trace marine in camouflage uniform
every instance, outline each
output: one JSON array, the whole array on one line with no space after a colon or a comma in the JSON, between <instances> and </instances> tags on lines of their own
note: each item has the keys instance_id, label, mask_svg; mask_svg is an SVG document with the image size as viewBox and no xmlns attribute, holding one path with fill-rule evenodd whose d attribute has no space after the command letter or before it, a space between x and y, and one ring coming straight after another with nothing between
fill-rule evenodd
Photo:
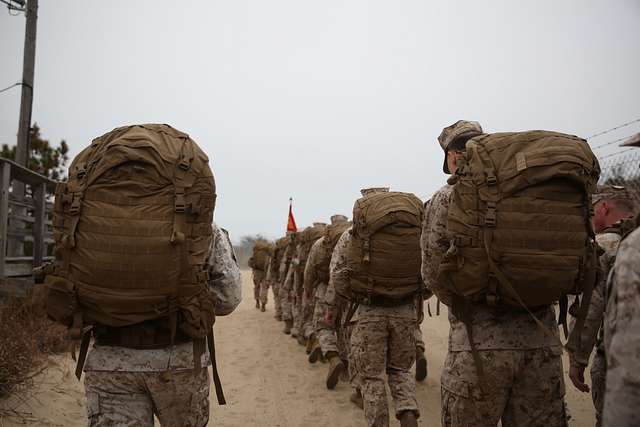
<instances>
[{"instance_id":1,"label":"marine in camouflage uniform","mask_svg":"<svg viewBox=\"0 0 640 427\"><path fill-rule=\"evenodd\" d=\"M297 246L295 240L295 234L288 234L287 237L291 239L285 250L280 264L279 273L280 290L279 293L282 312L282 318L285 323L284 334L290 334L293 326L293 277L295 262L295 255L297 252Z\"/></svg>"},{"instance_id":2,"label":"marine in camouflage uniform","mask_svg":"<svg viewBox=\"0 0 640 427\"><path fill-rule=\"evenodd\" d=\"M601 427L606 379L606 361L601 327L603 323L605 308L605 289L606 279L615 259L621 237L621 230L618 223L620 219L632 217L633 203L627 191L622 187L610 186L599 186L598 192L593 196L592 201L594 208L593 222L596 233L596 241L604 253L599 257L602 274L594 288L584 326L576 349L570 349L570 370L569 377L578 390L588 393L589 389L584 380L584 373L594 347L596 348L590 372L592 385L591 392L596 414L596 426ZM575 320L572 324L572 330L575 325Z\"/></svg>"},{"instance_id":3,"label":"marine in camouflage uniform","mask_svg":"<svg viewBox=\"0 0 640 427\"><path fill-rule=\"evenodd\" d=\"M274 247L271 253L268 264L264 284L261 288L260 296L262 304L266 305L268 301L268 291L270 287L272 289L273 295L275 318L279 320L281 319L281 309L279 297L279 288L277 280L277 253L278 249Z\"/></svg>"},{"instance_id":4,"label":"marine in camouflage uniform","mask_svg":"<svg viewBox=\"0 0 640 427\"><path fill-rule=\"evenodd\" d=\"M254 286L254 298L256 302L255 307L263 312L266 310L268 283L266 280L267 274L266 267L256 264L256 248L254 245L254 251L252 256L248 261L248 265L252 270L252 275ZM271 248L267 249L260 249L271 251Z\"/></svg>"},{"instance_id":5,"label":"marine in camouflage uniform","mask_svg":"<svg viewBox=\"0 0 640 427\"><path fill-rule=\"evenodd\" d=\"M99 337L88 355L84 368L85 376L84 382L87 400L88 425L97 427L119 425L154 426L154 414L164 426L202 426L207 424L209 417L209 379L207 367L210 362L207 352L202 357L200 371L194 373L193 342L181 342L169 347L149 349L135 349L117 346L102 345ZM241 284L240 273L230 241L225 231L214 225L210 262L210 273L209 290L214 293L216 300L215 315L222 316L230 314L241 302Z\"/></svg>"},{"instance_id":6,"label":"marine in camouflage uniform","mask_svg":"<svg viewBox=\"0 0 640 427\"><path fill-rule=\"evenodd\" d=\"M606 389L603 416L603 427L622 426L640 426L640 368L640 227L640 215L625 225L636 228L620 244L617 256L608 281L606 291L607 300L605 324L605 349L607 360ZM622 145L640 147L640 136L636 135Z\"/></svg>"},{"instance_id":7,"label":"marine in camouflage uniform","mask_svg":"<svg viewBox=\"0 0 640 427\"><path fill-rule=\"evenodd\" d=\"M395 407L396 418L404 421L411 412L414 425L420 414L416 399L416 385L411 370L416 354L415 331L417 319L416 307L413 302L397 306L388 307L360 304L355 314L357 321L351 335L350 362L349 368L352 384L361 390L364 406L364 414L368 427L389 426L389 412L385 382L382 374L387 373L388 383ZM330 275L337 294L341 296L351 296L349 274L347 262L347 252L351 237L350 232L344 232L334 250ZM363 196L379 191L385 191L389 189L368 189L362 191Z\"/></svg>"},{"instance_id":8,"label":"marine in camouflage uniform","mask_svg":"<svg viewBox=\"0 0 640 427\"><path fill-rule=\"evenodd\" d=\"M484 391L476 369L465 325L449 310L450 329L448 351L441 376L442 426L495 426L502 420L502 425L517 426L567 426L564 403L565 389L563 375L560 344L554 310L550 306L535 311L536 316L554 336L547 335L526 312L478 303L473 306L469 321L473 329L474 341L486 375ZM436 281L439 264L449 247L451 235L447 230L447 218L452 185L446 185L437 192L426 206L421 243L423 251L422 275L427 288L436 294L442 302L451 307L453 295ZM477 122L460 121L444 130L439 139L444 150L461 150L463 146L456 148L455 140L459 137L480 134L482 130ZM450 173L447 158L454 157L445 155L444 173Z\"/></svg>"}]
</instances>

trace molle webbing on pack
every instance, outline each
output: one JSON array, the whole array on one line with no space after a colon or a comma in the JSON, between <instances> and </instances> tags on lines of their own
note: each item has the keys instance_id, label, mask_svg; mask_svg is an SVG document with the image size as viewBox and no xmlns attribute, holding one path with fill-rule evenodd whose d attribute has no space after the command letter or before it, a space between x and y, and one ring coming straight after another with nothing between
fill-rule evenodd
<instances>
[{"instance_id":1,"label":"molle webbing on pack","mask_svg":"<svg viewBox=\"0 0 640 427\"><path fill-rule=\"evenodd\" d=\"M517 132L477 136L467 143L465 156L461 160L450 202L447 227L455 236L440 266L439 279L456 294L466 297L484 294L489 305L500 303L528 308L552 304L567 294L579 294L589 281L595 280L597 265L593 232L590 219L590 193L595 189L600 170L597 160L585 141L577 137L546 131Z\"/></svg>"},{"instance_id":2,"label":"molle webbing on pack","mask_svg":"<svg viewBox=\"0 0 640 427\"><path fill-rule=\"evenodd\" d=\"M353 226L351 230L352 239L347 250L347 261L350 279L351 291L364 302L372 295L393 299L403 299L420 291L424 285L421 276L421 258L420 239L423 214L423 205L419 198L410 193L392 192L371 194L356 201L353 211Z\"/></svg>"},{"instance_id":3,"label":"molle webbing on pack","mask_svg":"<svg viewBox=\"0 0 640 427\"><path fill-rule=\"evenodd\" d=\"M86 326L101 325L119 328L150 321L166 322L172 341L178 330L196 340L204 340L213 328L215 298L206 288L208 277L208 259L212 241L212 223L216 197L214 179L205 154L189 136L166 125L147 124L118 128L96 139L73 160L69 170L69 181L58 185L54 208L54 235L56 246L54 271L44 279L49 290L48 311L53 318L71 327L71 337L87 336Z\"/></svg>"}]
</instances>

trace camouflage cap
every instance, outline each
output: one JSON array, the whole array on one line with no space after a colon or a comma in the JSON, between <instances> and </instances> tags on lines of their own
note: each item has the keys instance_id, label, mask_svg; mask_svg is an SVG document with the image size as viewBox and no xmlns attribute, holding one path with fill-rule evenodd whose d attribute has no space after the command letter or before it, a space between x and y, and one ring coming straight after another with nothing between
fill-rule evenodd
<instances>
[{"instance_id":1,"label":"camouflage cap","mask_svg":"<svg viewBox=\"0 0 640 427\"><path fill-rule=\"evenodd\" d=\"M630 195L626 188L622 186L610 185L598 185L596 192L592 196L592 204L594 205L602 200L632 200Z\"/></svg>"},{"instance_id":2,"label":"camouflage cap","mask_svg":"<svg viewBox=\"0 0 640 427\"><path fill-rule=\"evenodd\" d=\"M385 192L388 192L390 188L388 187L372 187L368 188L365 188L360 190L362 197L367 196L373 194Z\"/></svg>"},{"instance_id":3,"label":"camouflage cap","mask_svg":"<svg viewBox=\"0 0 640 427\"><path fill-rule=\"evenodd\" d=\"M459 120L453 124L444 128L438 137L438 141L445 153L443 168L444 173L450 174L451 173L448 167L446 157L446 153L452 143L457 139L461 137L471 137L483 134L482 126L476 121Z\"/></svg>"},{"instance_id":4,"label":"camouflage cap","mask_svg":"<svg viewBox=\"0 0 640 427\"><path fill-rule=\"evenodd\" d=\"M640 133L636 134L625 141L619 146L623 147L640 147Z\"/></svg>"},{"instance_id":5,"label":"camouflage cap","mask_svg":"<svg viewBox=\"0 0 640 427\"><path fill-rule=\"evenodd\" d=\"M323 222L313 222L313 227L315 227L326 226L327 224Z\"/></svg>"},{"instance_id":6,"label":"camouflage cap","mask_svg":"<svg viewBox=\"0 0 640 427\"><path fill-rule=\"evenodd\" d=\"M333 225L345 223L348 221L348 217L344 215L338 214L337 214L330 217L331 223Z\"/></svg>"}]
</instances>

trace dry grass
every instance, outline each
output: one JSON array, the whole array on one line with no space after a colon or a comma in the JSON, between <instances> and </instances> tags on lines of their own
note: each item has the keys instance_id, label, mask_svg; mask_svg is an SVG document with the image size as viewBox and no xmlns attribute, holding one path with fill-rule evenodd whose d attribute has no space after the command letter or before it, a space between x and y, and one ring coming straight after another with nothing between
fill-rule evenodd
<instances>
[{"instance_id":1,"label":"dry grass","mask_svg":"<svg viewBox=\"0 0 640 427\"><path fill-rule=\"evenodd\" d=\"M31 297L27 299L11 299L0 304L0 398L15 392L21 386L28 382L43 365L44 355L63 351L66 345L65 340L66 329L62 326L54 323L47 318L44 304L40 299Z\"/></svg>"}]
</instances>

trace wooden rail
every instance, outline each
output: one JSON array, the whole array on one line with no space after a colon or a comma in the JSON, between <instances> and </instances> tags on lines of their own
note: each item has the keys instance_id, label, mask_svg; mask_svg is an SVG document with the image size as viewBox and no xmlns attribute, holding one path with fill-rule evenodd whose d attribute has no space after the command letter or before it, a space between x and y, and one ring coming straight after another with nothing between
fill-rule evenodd
<instances>
[{"instance_id":1,"label":"wooden rail","mask_svg":"<svg viewBox=\"0 0 640 427\"><path fill-rule=\"evenodd\" d=\"M57 182L30 170L8 159L0 158L0 278L4 279L12 277L31 276L33 268L52 258L49 248L53 242L51 217L53 207L52 202ZM30 190L23 195L14 193L15 187L21 187L20 183ZM26 255L24 242L30 242L32 246L32 253Z\"/></svg>"}]
</instances>

